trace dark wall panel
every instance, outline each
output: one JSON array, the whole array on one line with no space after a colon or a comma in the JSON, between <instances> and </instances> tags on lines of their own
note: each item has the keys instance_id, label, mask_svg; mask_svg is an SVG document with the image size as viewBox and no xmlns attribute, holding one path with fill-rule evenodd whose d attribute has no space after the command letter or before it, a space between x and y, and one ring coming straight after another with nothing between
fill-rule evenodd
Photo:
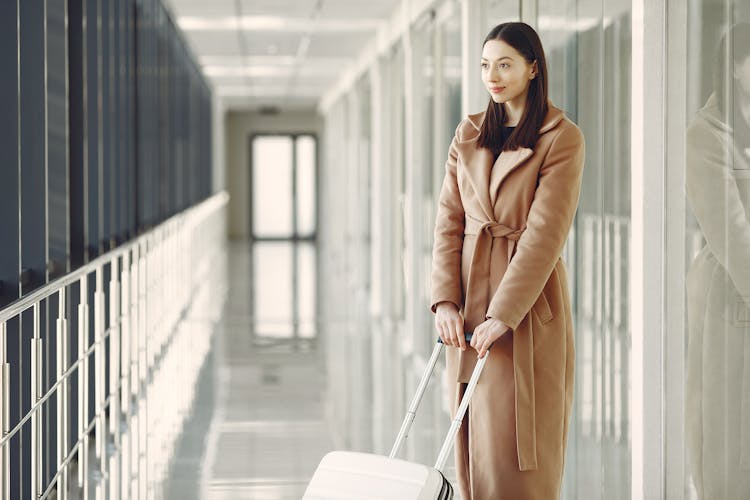
<instances>
[{"instance_id":1,"label":"dark wall panel","mask_svg":"<svg viewBox=\"0 0 750 500\"><path fill-rule=\"evenodd\" d=\"M19 253L18 242L19 232L18 219L19 203L18 112L17 90L18 84L17 49L17 6L15 2L0 2L0 65L3 69L0 73L0 109L4 110L0 118L0 164L4 167L0 168L0 213L5 214L0 223L0 277L0 308L18 298Z\"/></svg>"},{"instance_id":2,"label":"dark wall panel","mask_svg":"<svg viewBox=\"0 0 750 500\"><path fill-rule=\"evenodd\" d=\"M84 139L86 147L84 161L86 178L85 183L88 192L87 201L87 219L86 261L90 260L100 254L102 249L103 223L104 212L103 207L103 197L102 152L101 143L102 137L101 120L101 96L100 33L101 11L100 6L101 0L85 0L84 61L85 81L84 100L85 118Z\"/></svg>"},{"instance_id":3,"label":"dark wall panel","mask_svg":"<svg viewBox=\"0 0 750 500\"><path fill-rule=\"evenodd\" d=\"M50 279L63 275L70 269L69 257L68 198L68 106L66 60L67 37L65 24L66 6L64 2L47 2L47 104L48 124L47 128L48 148L48 235Z\"/></svg>"},{"instance_id":4,"label":"dark wall panel","mask_svg":"<svg viewBox=\"0 0 750 500\"><path fill-rule=\"evenodd\" d=\"M68 56L69 142L69 202L70 252L71 268L77 268L86 261L86 247L88 239L88 191L87 187L85 139L86 135L85 92L85 61L84 0L68 0Z\"/></svg>"},{"instance_id":5,"label":"dark wall panel","mask_svg":"<svg viewBox=\"0 0 750 500\"><path fill-rule=\"evenodd\" d=\"M22 293L26 293L46 282L47 243L46 238L46 207L47 198L46 143L45 46L44 18L38 14L44 12L44 0L26 0L19 3L20 49L19 53L20 71L20 108L18 114L20 126L21 196L21 219L20 223L22 282Z\"/></svg>"}]
</instances>

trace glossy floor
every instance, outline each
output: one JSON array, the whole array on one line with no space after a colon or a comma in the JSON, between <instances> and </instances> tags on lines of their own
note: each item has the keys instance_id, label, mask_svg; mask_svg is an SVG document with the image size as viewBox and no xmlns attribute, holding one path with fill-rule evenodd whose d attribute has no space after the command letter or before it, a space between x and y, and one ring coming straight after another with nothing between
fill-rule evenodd
<instances>
[{"instance_id":1,"label":"glossy floor","mask_svg":"<svg viewBox=\"0 0 750 500\"><path fill-rule=\"evenodd\" d=\"M252 255L247 244L231 243L229 249L228 298L221 321L217 324L210 350L197 380L195 398L190 417L186 419L172 458L166 480L157 490L157 496L168 499L232 499L275 500L300 499L322 455L348 441L330 417L326 354L316 339L269 339L254 334L251 322L251 282L249 278ZM368 416L361 423L362 433L371 432L373 416Z\"/></svg>"}]
</instances>

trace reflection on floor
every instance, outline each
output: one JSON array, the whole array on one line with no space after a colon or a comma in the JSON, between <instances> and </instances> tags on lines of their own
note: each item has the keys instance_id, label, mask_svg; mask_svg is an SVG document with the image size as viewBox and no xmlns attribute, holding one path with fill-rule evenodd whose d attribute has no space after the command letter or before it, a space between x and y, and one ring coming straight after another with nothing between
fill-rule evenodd
<instances>
[{"instance_id":1,"label":"reflection on floor","mask_svg":"<svg viewBox=\"0 0 750 500\"><path fill-rule=\"evenodd\" d=\"M250 320L251 282L249 278L251 255L246 244L232 243L228 247L229 282L225 315L217 327L212 346L198 379L192 414L187 420L177 443L167 479L160 489L164 499L222 499L285 500L300 499L321 457L343 440L328 415L330 393L327 389L325 353L321 352L315 339L264 339L255 335ZM429 454L438 453L440 435L429 440ZM372 416L360 431L371 432ZM395 428L401 422L391 422L388 427ZM424 426L415 436L426 434ZM449 422L444 420L446 430Z\"/></svg>"}]
</instances>

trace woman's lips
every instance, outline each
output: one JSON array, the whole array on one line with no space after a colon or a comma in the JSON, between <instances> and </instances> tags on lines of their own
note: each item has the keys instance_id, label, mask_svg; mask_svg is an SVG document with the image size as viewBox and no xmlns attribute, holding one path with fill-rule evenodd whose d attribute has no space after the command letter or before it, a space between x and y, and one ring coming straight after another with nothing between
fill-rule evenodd
<instances>
[{"instance_id":1,"label":"woman's lips","mask_svg":"<svg viewBox=\"0 0 750 500\"><path fill-rule=\"evenodd\" d=\"M491 87L490 90L493 93L498 93L502 92L505 88L506 87Z\"/></svg>"}]
</instances>

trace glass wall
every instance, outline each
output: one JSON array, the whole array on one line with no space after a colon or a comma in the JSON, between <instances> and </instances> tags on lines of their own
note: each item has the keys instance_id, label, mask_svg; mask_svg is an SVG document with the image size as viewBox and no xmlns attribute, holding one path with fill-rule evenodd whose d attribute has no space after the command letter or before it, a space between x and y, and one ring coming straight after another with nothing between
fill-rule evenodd
<instances>
[{"instance_id":1,"label":"glass wall","mask_svg":"<svg viewBox=\"0 0 750 500\"><path fill-rule=\"evenodd\" d=\"M349 227L356 210L368 210L372 221L369 258L351 251L363 236L351 230L321 239L324 264L333 273L327 278L336 289L322 288L333 300L328 320L338 320L331 330L337 343L328 347L329 368L334 378L330 404L345 446L370 447L378 453L388 453L436 335L427 305L436 197L443 178L448 146L458 123L467 114L483 110L489 97L480 95L481 108L462 109L462 93L479 83L479 62L461 60L471 52L463 43L480 44L487 31L498 23L522 19L538 29L547 54L550 100L583 130L586 141L586 162L578 215L564 252L571 282L576 338L576 386L566 463L563 498L624 499L632 497L630 413L631 365L629 282L631 231L631 77L632 9L630 1L539 0L532 2L485 0L463 5L456 1L439 2L413 18L405 32L375 58L369 70L361 75L369 81L369 95L360 78L333 103L326 113L327 154L323 216L334 227ZM427 464L434 459L446 427L445 385L440 368L427 392L402 456ZM371 120L369 164L353 143L367 120ZM369 294L369 318L357 312L357 297ZM358 380L340 380L346 366L356 363ZM362 343L352 337L362 334L361 320L370 321L369 341ZM358 196L335 195L338 186L358 186ZM371 182L351 182L351 176L362 176L362 168L369 169ZM353 420L369 413L372 424L364 430ZM361 266L370 266L370 281L357 277ZM367 94L373 105L355 114ZM372 439L352 437L362 431ZM449 460L447 476L454 474ZM472 34L461 33L467 24Z\"/></svg>"},{"instance_id":2,"label":"glass wall","mask_svg":"<svg viewBox=\"0 0 750 500\"><path fill-rule=\"evenodd\" d=\"M586 142L586 159L578 212L564 255L570 272L575 321L576 369L575 399L568 446L564 486L565 498L630 499L629 385L630 343L628 292L628 277L630 232L630 99L631 1L613 0L597 3L569 0L563 2L539 0L537 4L537 25L547 56L550 100L582 129Z\"/></svg>"},{"instance_id":3,"label":"glass wall","mask_svg":"<svg viewBox=\"0 0 750 500\"><path fill-rule=\"evenodd\" d=\"M684 268L670 283L675 293L669 295L668 309L683 312L684 321L673 321L668 326L668 334L681 339L683 360L672 373L684 386L684 406L668 413L668 423L684 430L684 457L668 457L676 471L684 471L684 499L750 499L750 265L750 106L750 6L747 2L727 0L692 0L687 7L687 29L683 39L686 49L683 65L686 84L684 99L670 113L685 117L685 124L679 124L683 134L684 151L674 153L685 159L684 164L672 163L674 177L682 179L685 196L683 211L670 224L684 224L683 241L668 241L668 252L684 256Z\"/></svg>"}]
</instances>

